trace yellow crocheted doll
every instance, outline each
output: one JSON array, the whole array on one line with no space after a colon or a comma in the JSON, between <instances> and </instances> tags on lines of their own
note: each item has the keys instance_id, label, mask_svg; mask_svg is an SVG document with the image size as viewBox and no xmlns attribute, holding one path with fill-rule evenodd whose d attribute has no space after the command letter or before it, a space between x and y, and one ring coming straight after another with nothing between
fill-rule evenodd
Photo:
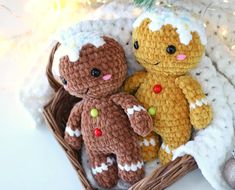
<instances>
[{"instance_id":1,"label":"yellow crocheted doll","mask_svg":"<svg viewBox=\"0 0 235 190\"><path fill-rule=\"evenodd\" d=\"M137 60L147 71L141 71L128 78L124 86L124 90L130 93L134 93L138 100L147 108L149 113L154 118L154 132L145 138L141 138L142 151L145 161L149 161L156 158L157 154L162 164L168 163L172 158L172 151L178 147L184 144L190 139L192 130L192 124L195 129L203 129L209 124L212 118L212 112L205 95L199 83L188 74L189 71L197 66L200 61L205 49L206 39L206 35L202 23L192 14L184 10L164 8L156 10L152 10L145 12L137 18L134 24L133 39L134 54Z\"/></svg>"}]
</instances>

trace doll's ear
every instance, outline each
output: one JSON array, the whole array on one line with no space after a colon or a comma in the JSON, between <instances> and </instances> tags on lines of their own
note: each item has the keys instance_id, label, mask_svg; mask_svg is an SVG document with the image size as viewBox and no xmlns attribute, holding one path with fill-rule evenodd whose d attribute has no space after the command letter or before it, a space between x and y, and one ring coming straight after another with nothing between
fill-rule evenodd
<instances>
[{"instance_id":1,"label":"doll's ear","mask_svg":"<svg viewBox=\"0 0 235 190\"><path fill-rule=\"evenodd\" d=\"M202 43L200 37L197 32L192 32L192 38L191 43L193 43L193 46L197 46L197 48L200 54L203 55L205 51L205 47Z\"/></svg>"},{"instance_id":2,"label":"doll's ear","mask_svg":"<svg viewBox=\"0 0 235 190\"><path fill-rule=\"evenodd\" d=\"M201 41L200 37L197 32L193 32L191 33L192 37L192 42L194 42L195 43L203 46Z\"/></svg>"},{"instance_id":3,"label":"doll's ear","mask_svg":"<svg viewBox=\"0 0 235 190\"><path fill-rule=\"evenodd\" d=\"M68 56L67 55L60 43L58 42L54 47L52 50L49 61L48 66L47 72L48 80L52 82L50 83L53 83L57 91L59 87L68 85L67 84L67 80L65 78L66 73L66 69L64 68L68 68L71 63ZM55 84L58 83L59 85Z\"/></svg>"}]
</instances>

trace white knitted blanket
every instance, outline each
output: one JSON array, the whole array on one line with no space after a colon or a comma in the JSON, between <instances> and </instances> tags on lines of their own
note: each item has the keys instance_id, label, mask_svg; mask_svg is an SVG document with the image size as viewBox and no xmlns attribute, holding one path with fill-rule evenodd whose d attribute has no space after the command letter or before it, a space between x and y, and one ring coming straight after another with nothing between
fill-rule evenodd
<instances>
[{"instance_id":1,"label":"white knitted blanket","mask_svg":"<svg viewBox=\"0 0 235 190\"><path fill-rule=\"evenodd\" d=\"M206 55L202 60L198 68L192 71L192 75L200 82L213 108L214 118L209 127L196 133L194 139L185 145L178 148L174 153L174 158L188 154L192 155L195 159L204 176L213 187L218 190L223 190L230 189L224 181L221 175L221 171L224 163L229 156L233 146L234 134L235 102L235 58L220 41L217 37L211 34L214 28L209 28L208 43ZM137 70L141 69L136 63L132 53L131 40L132 23L140 11L131 5L125 6L115 3L111 3L97 10L91 17L97 20L78 23L65 30L84 31L91 31L96 30L106 35L111 36L118 40L123 46L125 50L129 68L129 75ZM53 96L53 91L51 90L44 74L45 65L35 65L35 69L39 71L34 77L30 76L31 83L26 85L22 90L21 97L23 102L33 113L34 118L39 118L37 123L41 123L41 112L42 106ZM54 64L54 71L58 69L58 59L60 56L57 52ZM92 181L92 178L89 174L89 169L85 169L89 177ZM86 162L85 156L82 163ZM105 20L99 20L102 18L108 18ZM125 187L125 184L118 188Z\"/></svg>"}]
</instances>

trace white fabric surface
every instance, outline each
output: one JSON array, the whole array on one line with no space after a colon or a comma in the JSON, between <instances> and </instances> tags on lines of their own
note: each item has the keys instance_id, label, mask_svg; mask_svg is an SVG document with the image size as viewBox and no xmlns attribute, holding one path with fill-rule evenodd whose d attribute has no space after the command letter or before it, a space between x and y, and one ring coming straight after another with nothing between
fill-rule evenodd
<instances>
[{"instance_id":1,"label":"white fabric surface","mask_svg":"<svg viewBox=\"0 0 235 190\"><path fill-rule=\"evenodd\" d=\"M199 66L192 74L199 80L208 96L209 100L212 104L214 115L213 121L208 128L197 133L195 140L190 142L176 150L174 155L175 157L187 154L194 156L204 176L215 189L220 190L230 189L225 183L221 175L222 167L230 152L233 146L232 142L234 134L233 124L233 117L235 109L234 99L230 97L234 89L234 80L233 76L235 70L234 59L222 45L218 46L219 42L215 44L215 40L210 40L214 36L210 35L207 52L209 57L205 57ZM139 14L139 10L131 11L133 6L125 7L113 3L107 7L102 7L97 12L97 17L93 16L97 19L104 18L104 9L108 12L109 18L117 20L95 21L89 21L74 25L71 29L76 29L76 31L88 31L95 30L114 37L124 46L129 66L129 74L141 68L136 64L133 57L131 49L131 33L134 14ZM48 84L41 71L38 76L34 77L30 76L33 80L30 86L23 88L22 95L23 99L31 100L30 108L34 110L41 109L43 104L48 101L52 94L49 89ZM129 19L117 19L118 15L120 12ZM213 52L209 47L215 47L217 44L216 52ZM228 57L232 62L234 64L228 64ZM34 117L37 118L38 114L34 111ZM223 53L218 59L218 53ZM115 15L110 14L114 9ZM42 88L34 88L39 86L40 83ZM29 105L28 100L25 106ZM34 100L36 99L41 101L39 102ZM214 61L212 65L211 59Z\"/></svg>"}]
</instances>

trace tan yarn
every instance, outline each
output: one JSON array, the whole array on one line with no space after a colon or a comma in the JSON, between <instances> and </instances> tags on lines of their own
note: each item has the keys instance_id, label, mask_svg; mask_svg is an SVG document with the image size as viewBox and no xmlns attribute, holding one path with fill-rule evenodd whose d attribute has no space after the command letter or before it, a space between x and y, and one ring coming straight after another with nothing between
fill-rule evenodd
<instances>
[{"instance_id":1,"label":"tan yarn","mask_svg":"<svg viewBox=\"0 0 235 190\"><path fill-rule=\"evenodd\" d=\"M107 188L114 186L118 180L118 176L126 182L133 184L141 179L144 175L142 159L138 142L137 135L146 136L152 129L152 119L144 109L133 96L123 93L118 92L126 76L127 68L124 51L120 45L114 40L107 37L103 37L106 43L102 46L98 48L90 44L84 45L80 52L80 59L73 63L69 61L69 57L65 56L61 59L60 66L60 74L66 90L71 94L82 98L82 101L75 105L70 114L65 132L65 139L75 150L80 150L82 138L85 144L94 177L100 186ZM106 75L106 81L104 78Z\"/></svg>"},{"instance_id":2,"label":"tan yarn","mask_svg":"<svg viewBox=\"0 0 235 190\"><path fill-rule=\"evenodd\" d=\"M204 46L201 44L199 35L195 32L192 33L192 39L188 45L185 45L181 43L175 28L168 24L163 26L159 31L152 32L147 25L151 22L149 19L145 19L140 26L134 29L133 34L133 46L135 46L134 54L138 62L147 70L139 72L127 79L124 88L128 93L134 93L137 98L148 110L155 110L156 114L152 111L152 115L154 120L154 131L162 138L162 146L157 138L155 146L142 146L142 151L144 155L145 161L150 161L158 155L162 164L168 163L172 158L172 151L181 145L185 144L191 138L191 124L197 129L205 128L210 122L212 118L212 114L210 106L208 105L201 87L199 83L186 74L199 63L204 51ZM177 48L175 53L169 54L166 50L169 45L173 45ZM184 54L187 58L183 60L177 60L176 58L178 54ZM154 138L152 133L148 138Z\"/></svg>"}]
</instances>

